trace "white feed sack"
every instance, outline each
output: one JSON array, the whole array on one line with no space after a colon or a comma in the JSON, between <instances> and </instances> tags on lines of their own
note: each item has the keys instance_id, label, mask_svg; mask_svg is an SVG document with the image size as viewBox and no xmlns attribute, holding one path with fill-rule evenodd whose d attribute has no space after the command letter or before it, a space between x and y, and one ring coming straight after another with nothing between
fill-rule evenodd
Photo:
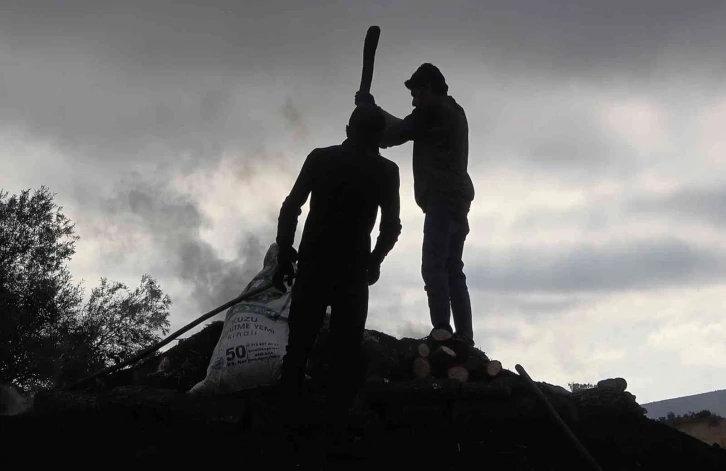
<instances>
[{"instance_id":1,"label":"white feed sack","mask_svg":"<svg viewBox=\"0 0 726 471\"><path fill-rule=\"evenodd\" d=\"M191 389L190 393L213 394L230 393L258 386L279 382L282 362L288 338L288 316L291 298L290 288L285 294L271 286L265 290L249 299L233 306L227 312L221 336L215 348L208 367L206 378ZM266 283L270 284L276 265L278 248L276 244L272 244L264 259L264 267L245 288L243 294Z\"/></svg>"}]
</instances>

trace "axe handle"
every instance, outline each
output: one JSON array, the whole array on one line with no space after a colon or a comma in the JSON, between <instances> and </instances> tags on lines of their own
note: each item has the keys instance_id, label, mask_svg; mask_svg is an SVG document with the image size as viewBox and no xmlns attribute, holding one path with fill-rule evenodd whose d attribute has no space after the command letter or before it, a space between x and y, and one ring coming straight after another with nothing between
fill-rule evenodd
<instances>
[{"instance_id":1,"label":"axe handle","mask_svg":"<svg viewBox=\"0 0 726 471\"><path fill-rule=\"evenodd\" d=\"M370 26L367 31L364 45L363 62L363 66L360 86L359 90L366 93L370 93L374 67L375 55L380 35L380 27L376 26Z\"/></svg>"}]
</instances>

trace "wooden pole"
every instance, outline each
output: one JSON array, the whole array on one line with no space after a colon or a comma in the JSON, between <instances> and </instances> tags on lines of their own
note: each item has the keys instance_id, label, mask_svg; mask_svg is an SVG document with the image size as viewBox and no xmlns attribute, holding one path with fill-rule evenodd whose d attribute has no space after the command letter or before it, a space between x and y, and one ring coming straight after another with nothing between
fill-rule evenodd
<instances>
[{"instance_id":1,"label":"wooden pole","mask_svg":"<svg viewBox=\"0 0 726 471\"><path fill-rule=\"evenodd\" d=\"M236 298L204 314L195 320L170 335L158 343L148 347L132 357L118 364L111 366L85 377L78 381L62 388L64 390L71 390L83 385L95 379L113 372L140 360L163 347L182 334L217 314L266 290L271 286L271 282L266 282L258 287L243 293Z\"/></svg>"},{"instance_id":2,"label":"wooden pole","mask_svg":"<svg viewBox=\"0 0 726 471\"><path fill-rule=\"evenodd\" d=\"M560 427L568 437L577 450L590 465L593 470L602 471L602 469L588 451L563 420L537 385L530 377L521 365L517 364L515 368L517 371L525 380L530 387L544 404L550 415Z\"/></svg>"}]
</instances>

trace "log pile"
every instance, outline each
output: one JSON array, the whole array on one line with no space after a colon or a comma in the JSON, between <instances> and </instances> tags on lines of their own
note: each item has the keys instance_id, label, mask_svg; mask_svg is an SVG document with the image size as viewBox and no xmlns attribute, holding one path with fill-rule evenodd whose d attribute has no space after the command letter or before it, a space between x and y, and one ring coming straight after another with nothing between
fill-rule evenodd
<instances>
[{"instance_id":1,"label":"log pile","mask_svg":"<svg viewBox=\"0 0 726 471\"><path fill-rule=\"evenodd\" d=\"M462 340L450 335L432 335L418 341L411 349L410 361L412 377L417 379L436 378L448 378L464 383L471 381L484 381L497 377L502 370L502 366L499 361L489 359L485 353L467 344Z\"/></svg>"},{"instance_id":2,"label":"log pile","mask_svg":"<svg viewBox=\"0 0 726 471\"><path fill-rule=\"evenodd\" d=\"M366 378L389 381L407 381L412 379L447 378L456 380L461 383L485 381L498 377L503 368L498 360L490 360L484 352L450 335L433 335L422 339L408 338L399 339L384 333L366 329L363 341L363 350L368 364ZM106 386L111 387L127 384L141 384L185 391L205 377L209 360L221 332L223 322L210 323L207 328L185 340L169 350L129 369L123 370L102 379ZM328 351L329 323L326 319L309 361L307 373L313 378L326 376L328 369L327 361L332 353Z\"/></svg>"}]
</instances>

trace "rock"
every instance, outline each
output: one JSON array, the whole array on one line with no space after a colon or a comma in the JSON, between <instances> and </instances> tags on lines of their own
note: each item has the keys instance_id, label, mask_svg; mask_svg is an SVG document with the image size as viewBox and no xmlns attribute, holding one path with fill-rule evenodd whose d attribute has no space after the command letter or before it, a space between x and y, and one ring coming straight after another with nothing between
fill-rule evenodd
<instances>
[{"instance_id":1,"label":"rock","mask_svg":"<svg viewBox=\"0 0 726 471\"><path fill-rule=\"evenodd\" d=\"M597 383L597 388L606 389L614 389L620 391L625 391L627 388L627 383L625 379L620 377L616 378L611 378L602 380Z\"/></svg>"}]
</instances>

